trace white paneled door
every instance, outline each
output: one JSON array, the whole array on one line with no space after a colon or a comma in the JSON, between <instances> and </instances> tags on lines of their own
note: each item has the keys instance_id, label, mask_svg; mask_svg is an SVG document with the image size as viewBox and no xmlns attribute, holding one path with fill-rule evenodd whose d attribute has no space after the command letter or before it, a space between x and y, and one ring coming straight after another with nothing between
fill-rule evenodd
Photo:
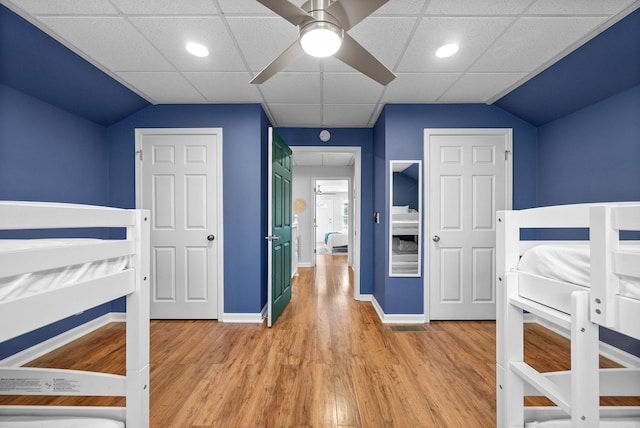
<instances>
[{"instance_id":1,"label":"white paneled door","mask_svg":"<svg viewBox=\"0 0 640 428\"><path fill-rule=\"evenodd\" d=\"M425 134L425 154L428 164L428 198L429 202L428 219L428 235L425 242L428 258L428 276L425 307L431 320L472 320L495 319L495 210L510 209L511 193L511 129L426 129Z\"/></svg>"},{"instance_id":2,"label":"white paneled door","mask_svg":"<svg viewBox=\"0 0 640 428\"><path fill-rule=\"evenodd\" d=\"M221 199L221 151L222 137L220 129L139 129L136 134L139 161L138 184L138 206L151 210L151 319L217 319L219 314L219 258L221 250Z\"/></svg>"},{"instance_id":3,"label":"white paneled door","mask_svg":"<svg viewBox=\"0 0 640 428\"><path fill-rule=\"evenodd\" d=\"M340 227L334 226L334 201L331 196L315 195L315 202L316 238L316 242L324 242L325 233L343 229Z\"/></svg>"}]
</instances>

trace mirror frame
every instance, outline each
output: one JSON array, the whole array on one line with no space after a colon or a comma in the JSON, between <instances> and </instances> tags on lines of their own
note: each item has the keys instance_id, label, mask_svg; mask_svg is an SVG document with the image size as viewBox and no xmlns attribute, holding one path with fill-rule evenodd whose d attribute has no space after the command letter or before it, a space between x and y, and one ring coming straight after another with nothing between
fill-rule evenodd
<instances>
[{"instance_id":1,"label":"mirror frame","mask_svg":"<svg viewBox=\"0 0 640 428\"><path fill-rule=\"evenodd\" d=\"M389 160L389 200L388 215L389 243L388 245L389 277L422 277L422 249L423 245L422 232L423 214L422 209L423 205L422 176L422 160ZM408 214L405 221L411 224L400 226L408 226L409 231L418 233L408 233L405 235L394 234L394 172L401 172L413 165L417 165L418 169L417 182L417 207L413 208L417 211L417 230L413 230L413 219ZM394 272L393 265L393 236L405 236L414 234L417 241L417 270L409 272Z\"/></svg>"}]
</instances>

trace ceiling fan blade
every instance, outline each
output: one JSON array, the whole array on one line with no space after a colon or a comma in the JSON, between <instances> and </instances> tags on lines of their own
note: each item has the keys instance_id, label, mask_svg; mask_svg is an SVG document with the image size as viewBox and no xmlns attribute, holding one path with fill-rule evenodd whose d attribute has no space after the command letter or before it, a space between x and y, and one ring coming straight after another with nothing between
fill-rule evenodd
<instances>
[{"instance_id":1,"label":"ceiling fan blade","mask_svg":"<svg viewBox=\"0 0 640 428\"><path fill-rule=\"evenodd\" d=\"M334 56L348 65L364 74L372 79L385 86L395 79L396 75L379 61L349 35L345 33L342 45L338 51Z\"/></svg>"},{"instance_id":2,"label":"ceiling fan blade","mask_svg":"<svg viewBox=\"0 0 640 428\"><path fill-rule=\"evenodd\" d=\"M337 19L340 23L344 31L347 31L370 15L383 5L389 1L387 0L337 0L325 9L325 11Z\"/></svg>"},{"instance_id":3,"label":"ceiling fan blade","mask_svg":"<svg viewBox=\"0 0 640 428\"><path fill-rule=\"evenodd\" d=\"M256 0L260 3L293 24L297 26L314 19L306 11L291 3L287 0Z\"/></svg>"},{"instance_id":4,"label":"ceiling fan blade","mask_svg":"<svg viewBox=\"0 0 640 428\"><path fill-rule=\"evenodd\" d=\"M259 84L263 83L301 56L304 55L304 51L297 40L291 45L281 54L254 77L250 82L252 84Z\"/></svg>"}]
</instances>

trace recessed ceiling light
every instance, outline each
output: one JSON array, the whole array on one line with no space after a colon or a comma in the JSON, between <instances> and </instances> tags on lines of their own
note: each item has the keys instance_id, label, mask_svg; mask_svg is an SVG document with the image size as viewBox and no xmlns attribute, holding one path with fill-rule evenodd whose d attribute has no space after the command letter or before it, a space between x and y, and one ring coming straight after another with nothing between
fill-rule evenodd
<instances>
[{"instance_id":1,"label":"recessed ceiling light","mask_svg":"<svg viewBox=\"0 0 640 428\"><path fill-rule=\"evenodd\" d=\"M187 51L193 55L199 57L205 57L209 55L209 50L203 45L196 43L187 43L186 48Z\"/></svg>"},{"instance_id":2,"label":"recessed ceiling light","mask_svg":"<svg viewBox=\"0 0 640 428\"><path fill-rule=\"evenodd\" d=\"M440 47L436 52L436 56L440 58L446 58L451 56L458 52L458 48L459 50L458 44L453 43L451 44L447 44Z\"/></svg>"}]
</instances>

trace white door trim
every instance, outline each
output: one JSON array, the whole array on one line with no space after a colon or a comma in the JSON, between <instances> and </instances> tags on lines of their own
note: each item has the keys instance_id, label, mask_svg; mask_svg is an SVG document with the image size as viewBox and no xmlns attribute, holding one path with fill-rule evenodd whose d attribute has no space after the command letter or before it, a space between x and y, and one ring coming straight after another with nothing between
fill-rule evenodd
<instances>
[{"instance_id":1,"label":"white door trim","mask_svg":"<svg viewBox=\"0 0 640 428\"><path fill-rule=\"evenodd\" d=\"M352 266L354 273L354 300L361 300L366 299L361 295L360 286L360 272L361 260L360 256L361 216L361 185L362 181L361 168L361 147L355 146L289 146L294 153L307 152L305 153L324 152L330 152L353 153L355 158L354 165L354 170L352 183L355 202L351 212L353 217L352 232L353 248L352 259ZM329 179L333 179L336 177L330 177Z\"/></svg>"},{"instance_id":2,"label":"white door trim","mask_svg":"<svg viewBox=\"0 0 640 428\"><path fill-rule=\"evenodd\" d=\"M218 322L224 322L224 237L223 206L224 202L223 183L223 128L135 128L135 177L136 207L140 209L142 202L142 171L140 159L140 155L145 155L142 151L142 141L144 135L158 134L167 135L218 135L220 144L216 144L216 173L217 193L219 196L216 215L217 219L216 226L217 234L216 239L220 248L217 252L217 274L218 304Z\"/></svg>"},{"instance_id":3,"label":"white door trim","mask_svg":"<svg viewBox=\"0 0 640 428\"><path fill-rule=\"evenodd\" d=\"M272 327L272 315L273 277L273 243L270 237L273 233L273 201L272 197L273 193L273 134L274 130L273 127L269 127L268 132L267 171L267 236L264 238L267 239L267 300L266 304L267 310L266 312L267 326Z\"/></svg>"},{"instance_id":4,"label":"white door trim","mask_svg":"<svg viewBox=\"0 0 640 428\"><path fill-rule=\"evenodd\" d=\"M512 210L512 197L513 175L512 171L513 147L513 128L424 128L423 154L425 167L423 192L428 190L430 184L429 180L431 167L431 160L429 156L429 136L433 134L446 135L456 135L467 134L471 135L504 133L505 137L505 146L507 153L505 157L505 209ZM424 252L423 287L423 294L424 322L430 322L429 303L429 281L430 273L428 268L428 264L430 259L430 245L427 245L426 240L431 236L430 223L427 219L431 209L433 202L430 194L423 198L424 210L423 220L424 222L424 230L423 241L425 241L423 248Z\"/></svg>"}]
</instances>

